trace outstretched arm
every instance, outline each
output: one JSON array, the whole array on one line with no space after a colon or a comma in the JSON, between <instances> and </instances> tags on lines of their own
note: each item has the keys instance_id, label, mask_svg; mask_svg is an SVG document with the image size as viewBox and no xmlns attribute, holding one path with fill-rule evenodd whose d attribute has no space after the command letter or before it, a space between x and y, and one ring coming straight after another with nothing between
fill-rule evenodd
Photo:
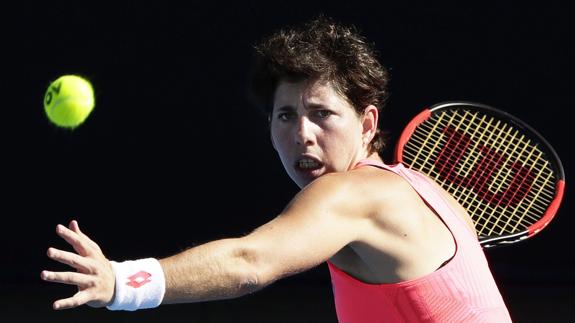
<instances>
[{"instance_id":1,"label":"outstretched arm","mask_svg":"<svg viewBox=\"0 0 575 323\"><path fill-rule=\"evenodd\" d=\"M278 217L260 227L248 235L240 238L219 240L196 247L160 261L166 275L166 292L163 303L178 303L237 297L260 289L281 278L307 270L325 261L349 243L357 239L366 222L360 220L357 203L362 203L360 197L355 197L356 191L351 185L341 184L341 177L327 176L317 180L297 195Z\"/></svg>"},{"instance_id":2,"label":"outstretched arm","mask_svg":"<svg viewBox=\"0 0 575 323\"><path fill-rule=\"evenodd\" d=\"M365 221L358 221L357 210L358 197L353 196L353 189L347 189L345 185L339 185L339 177L327 176L313 183L297 195L279 216L245 237L213 241L187 250L176 255L159 260L165 276L166 288L162 303L194 302L237 297L258 290L278 279L313 267L326 260L350 242L356 240ZM72 245L77 254L51 248L48 252L49 257L75 268L79 272L42 272L42 278L48 281L77 285L80 291L71 298L59 300L53 304L56 309L70 308L85 304L98 307L108 305L113 301L115 281L112 267L98 246L81 232L76 221L71 221L69 229L59 225L56 232Z\"/></svg>"}]
</instances>

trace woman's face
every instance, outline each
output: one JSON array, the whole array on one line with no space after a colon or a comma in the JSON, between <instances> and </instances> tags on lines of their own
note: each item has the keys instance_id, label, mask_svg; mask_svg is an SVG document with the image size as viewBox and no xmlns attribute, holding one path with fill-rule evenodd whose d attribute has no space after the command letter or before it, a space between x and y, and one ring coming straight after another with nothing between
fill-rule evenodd
<instances>
[{"instance_id":1,"label":"woman's face","mask_svg":"<svg viewBox=\"0 0 575 323\"><path fill-rule=\"evenodd\" d=\"M295 181L298 186L303 187L323 174L349 170L360 160L368 156L368 145L375 132L372 117L377 121L377 112L365 113L359 116L350 103L343 97L328 83L306 80L298 82L280 82L275 92L273 110L271 118L271 134L272 142L289 176Z\"/></svg>"}]
</instances>

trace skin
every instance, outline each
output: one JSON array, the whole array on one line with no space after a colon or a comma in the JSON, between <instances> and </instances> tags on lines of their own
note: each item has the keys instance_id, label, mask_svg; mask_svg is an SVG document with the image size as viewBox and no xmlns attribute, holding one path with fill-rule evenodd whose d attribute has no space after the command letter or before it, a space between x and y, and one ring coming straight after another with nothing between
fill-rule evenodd
<instances>
[{"instance_id":1,"label":"skin","mask_svg":"<svg viewBox=\"0 0 575 323\"><path fill-rule=\"evenodd\" d=\"M213 241L160 260L166 279L166 292L162 304L204 301L237 297L260 289L281 278L307 270L328 260L354 277L368 283L392 283L411 279L431 273L455 254L455 244L451 233L406 181L397 175L374 167L353 168L361 159L381 160L377 153L371 151L369 144L375 133L378 121L378 110L373 106L367 106L362 114L358 115L347 100L335 91L331 84L310 80L292 83L281 81L276 90L270 128L272 143L286 171L301 190L276 218L258 228L247 236ZM72 266L77 272L61 272L43 271L41 276L45 281L69 284L78 286L78 293L68 298L55 301L53 305L55 309L71 308L85 304L96 307L106 306L114 299L114 277L110 264L96 243L81 232L77 222L73 221L66 227L58 225L56 232L72 246L76 253L52 248L47 249L50 259ZM473 232L471 221L461 206L443 190L437 186L461 217L468 221Z\"/></svg>"}]
</instances>

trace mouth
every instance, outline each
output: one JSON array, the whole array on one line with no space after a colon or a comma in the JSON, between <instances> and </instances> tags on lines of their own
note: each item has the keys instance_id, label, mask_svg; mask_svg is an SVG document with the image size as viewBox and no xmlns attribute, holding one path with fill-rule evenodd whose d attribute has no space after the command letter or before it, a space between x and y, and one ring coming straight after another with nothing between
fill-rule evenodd
<instances>
[{"instance_id":1,"label":"mouth","mask_svg":"<svg viewBox=\"0 0 575 323\"><path fill-rule=\"evenodd\" d=\"M295 166L296 169L300 171L311 171L319 169L324 165L319 161L313 158L307 157L300 159L296 161Z\"/></svg>"}]
</instances>

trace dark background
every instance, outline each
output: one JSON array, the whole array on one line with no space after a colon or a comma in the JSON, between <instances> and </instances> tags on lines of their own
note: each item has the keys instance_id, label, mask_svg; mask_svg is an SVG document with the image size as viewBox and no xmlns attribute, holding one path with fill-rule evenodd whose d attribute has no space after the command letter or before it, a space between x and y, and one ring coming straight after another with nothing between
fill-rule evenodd
<instances>
[{"instance_id":1,"label":"dark background","mask_svg":"<svg viewBox=\"0 0 575 323\"><path fill-rule=\"evenodd\" d=\"M204 241L245 234L275 216L298 189L287 177L270 144L266 123L246 98L245 85L253 44L278 28L325 13L342 22L355 25L376 44L383 63L391 70L391 97L383 118L383 127L389 134L391 148L408 119L425 107L446 100L476 101L503 109L535 128L553 145L566 167L567 191L557 217L544 232L521 244L487 251L492 270L516 322L562 322L572 320L575 257L571 235L573 205L570 192L570 167L573 163L571 119L573 76L573 14L566 6L545 1L533 5L490 3L455 5L431 3L424 5L353 1L240 2L207 1L200 4L173 5L163 1L152 5L135 2L113 4L23 3L0 10L3 100L0 131L2 168L0 287L0 319L4 322L30 321L57 322L130 322L336 322L327 268L323 265L305 273L285 279L245 298L199 304L172 305L133 313L120 313L86 307L60 312L51 311L52 301L74 294L74 287L40 282L41 269L66 269L44 256L48 247L69 248L55 233L55 225L77 219L84 231L96 240L111 260L167 256ZM50 82L62 74L80 74L90 79L96 90L96 108L83 126L72 131L57 128L47 121L42 106L44 92Z\"/></svg>"}]
</instances>

